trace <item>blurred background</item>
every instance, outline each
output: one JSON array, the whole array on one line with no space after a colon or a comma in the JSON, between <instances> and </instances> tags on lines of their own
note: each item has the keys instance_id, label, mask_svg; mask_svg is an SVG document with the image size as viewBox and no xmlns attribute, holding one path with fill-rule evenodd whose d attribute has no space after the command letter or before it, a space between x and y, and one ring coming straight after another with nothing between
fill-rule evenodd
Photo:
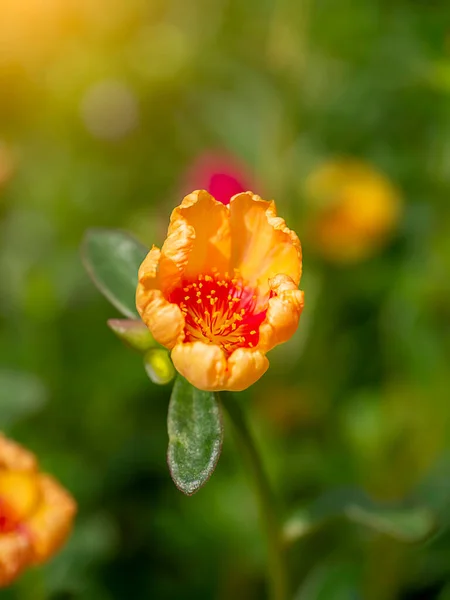
<instances>
[{"instance_id":1,"label":"blurred background","mask_svg":"<svg viewBox=\"0 0 450 600\"><path fill-rule=\"evenodd\" d=\"M127 229L148 245L162 243L171 209L192 189L207 188L218 197L247 189L277 201L278 211L303 240L306 307L295 339L270 353L271 370L244 394L271 478L287 511L308 509L322 499L325 503L366 494L372 501L425 506L436 522L435 534L415 544L345 518L330 519L309 531L300 528L288 551L293 585L298 600L448 600L450 596L450 213L450 8L446 0L362 0L356 3L327 0L197 0L0 0L0 428L38 454L43 468L57 476L76 497L80 508L74 535L61 554L44 567L30 571L0 596L4 600L265 599L265 545L259 532L256 506L228 424L220 465L205 489L187 499L172 484L166 464L166 414L171 385L159 387L148 381L139 356L123 347L104 323L117 315L88 280L80 262L79 244L86 229L95 225Z\"/></svg>"}]
</instances>

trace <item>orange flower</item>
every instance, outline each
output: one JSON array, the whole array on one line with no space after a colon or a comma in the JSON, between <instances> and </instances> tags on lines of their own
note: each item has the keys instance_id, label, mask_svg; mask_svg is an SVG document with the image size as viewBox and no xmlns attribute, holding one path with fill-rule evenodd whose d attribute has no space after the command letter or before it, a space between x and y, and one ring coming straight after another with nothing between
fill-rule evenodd
<instances>
[{"instance_id":1,"label":"orange flower","mask_svg":"<svg viewBox=\"0 0 450 600\"><path fill-rule=\"evenodd\" d=\"M338 159L324 164L311 174L306 183L306 195L313 205L313 220L310 233L311 244L326 258L335 262L353 262L367 258L380 248L392 232L399 220L401 204L399 194L391 182L383 175L364 162L352 159Z\"/></svg>"},{"instance_id":2,"label":"orange flower","mask_svg":"<svg viewBox=\"0 0 450 600\"><path fill-rule=\"evenodd\" d=\"M296 330L303 306L303 292L298 290L302 266L300 241L297 236L276 213L275 203L265 201L249 192L234 195L227 206L218 202L207 191L194 191L172 212L167 238L161 250L154 246L140 267L137 293L137 308L142 318L157 341L172 350L172 359L177 370L196 387L203 390L243 390L259 379L269 367L266 352L276 345L288 340Z\"/></svg>"},{"instance_id":3,"label":"orange flower","mask_svg":"<svg viewBox=\"0 0 450 600\"><path fill-rule=\"evenodd\" d=\"M71 496L50 476L39 472L36 460L33 454L0 434L0 588L8 585L29 565L44 562L59 548L69 534L76 509L75 503Z\"/></svg>"}]
</instances>

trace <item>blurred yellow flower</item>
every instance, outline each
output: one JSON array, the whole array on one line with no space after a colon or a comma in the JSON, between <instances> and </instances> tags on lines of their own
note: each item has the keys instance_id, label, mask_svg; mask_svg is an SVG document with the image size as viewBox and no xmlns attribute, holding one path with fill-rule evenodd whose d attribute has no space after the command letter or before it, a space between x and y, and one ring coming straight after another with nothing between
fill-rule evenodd
<instances>
[{"instance_id":1,"label":"blurred yellow flower","mask_svg":"<svg viewBox=\"0 0 450 600\"><path fill-rule=\"evenodd\" d=\"M351 159L339 159L323 164L310 175L306 183L306 198L313 206L313 213L309 239L313 247L327 259L337 262L354 262L365 259L375 253L386 241L398 223L401 210L400 196L394 185L382 174L364 162Z\"/></svg>"},{"instance_id":2,"label":"blurred yellow flower","mask_svg":"<svg viewBox=\"0 0 450 600\"><path fill-rule=\"evenodd\" d=\"M172 350L172 359L177 370L194 386L203 390L243 390L259 379L269 367L266 352L276 345L288 340L296 330L303 307L303 292L298 289L302 266L301 246L297 235L287 227L283 219L277 217L275 203L265 201L250 192L237 194L226 204L217 201L204 190L190 193L172 213L167 237L161 250L154 246L140 267L137 293L137 308L142 318L157 341Z\"/></svg>"},{"instance_id":3,"label":"blurred yellow flower","mask_svg":"<svg viewBox=\"0 0 450 600\"><path fill-rule=\"evenodd\" d=\"M10 584L27 566L45 561L58 549L68 536L76 510L75 501L51 476L40 472L34 455L14 442L0 434L0 588Z\"/></svg>"}]
</instances>

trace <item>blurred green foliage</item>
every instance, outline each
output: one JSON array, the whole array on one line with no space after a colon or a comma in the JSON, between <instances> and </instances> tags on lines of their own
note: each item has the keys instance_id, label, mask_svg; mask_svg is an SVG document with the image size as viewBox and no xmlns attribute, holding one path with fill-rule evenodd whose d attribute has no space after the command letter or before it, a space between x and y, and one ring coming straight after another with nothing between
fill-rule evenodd
<instances>
[{"instance_id":1,"label":"blurred green foliage","mask_svg":"<svg viewBox=\"0 0 450 600\"><path fill-rule=\"evenodd\" d=\"M209 484L192 498L186 498L173 486L166 466L168 387L151 384L137 355L127 350L106 326L106 319L119 316L94 289L82 268L78 247L87 227L102 226L131 230L147 246L162 243L170 211L186 192L185 172L200 153L221 149L236 157L253 173L262 196L276 198L280 214L307 241L308 209L303 193L305 178L324 158L349 155L366 161L389 177L402 192L405 210L394 239L372 259L346 267L324 262L304 243L305 312L294 340L270 353L271 368L262 381L240 396L248 404L270 474L286 507L304 507L326 492L345 486L360 488L374 500L416 502L434 511L438 533L429 541L412 545L341 518L330 522L290 546L289 559L297 600L447 600L450 596L450 367L450 200L450 6L443 0L363 0L357 3L322 0L209 1L146 0L1 0L0 41L0 428L37 453L44 468L56 475L77 498L80 508L74 535L61 554L46 566L29 572L0 596L6 600L230 599L259 600L264 597L265 553L251 490L227 426L222 458Z\"/></svg>"}]
</instances>

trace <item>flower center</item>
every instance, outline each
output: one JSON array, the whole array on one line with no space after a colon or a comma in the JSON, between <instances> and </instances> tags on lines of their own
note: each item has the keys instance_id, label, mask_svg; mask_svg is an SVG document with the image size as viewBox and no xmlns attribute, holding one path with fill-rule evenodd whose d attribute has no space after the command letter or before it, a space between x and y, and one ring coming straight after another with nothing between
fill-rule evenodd
<instances>
[{"instance_id":1,"label":"flower center","mask_svg":"<svg viewBox=\"0 0 450 600\"><path fill-rule=\"evenodd\" d=\"M9 533L17 529L19 522L16 514L13 510L4 500L0 498L0 534Z\"/></svg>"},{"instance_id":2,"label":"flower center","mask_svg":"<svg viewBox=\"0 0 450 600\"><path fill-rule=\"evenodd\" d=\"M211 275L200 275L195 281L186 281L172 292L168 301L178 304L185 318L185 342L200 341L220 345L228 357L238 347L254 348L259 342L259 327L265 318L267 310L267 297L261 297L254 288L248 286L236 271L234 277L230 277L228 273L221 275L215 273Z\"/></svg>"},{"instance_id":3,"label":"flower center","mask_svg":"<svg viewBox=\"0 0 450 600\"><path fill-rule=\"evenodd\" d=\"M22 471L0 470L0 533L7 533L17 529L24 520L32 513L39 501L40 493L38 488L36 474Z\"/></svg>"}]
</instances>

